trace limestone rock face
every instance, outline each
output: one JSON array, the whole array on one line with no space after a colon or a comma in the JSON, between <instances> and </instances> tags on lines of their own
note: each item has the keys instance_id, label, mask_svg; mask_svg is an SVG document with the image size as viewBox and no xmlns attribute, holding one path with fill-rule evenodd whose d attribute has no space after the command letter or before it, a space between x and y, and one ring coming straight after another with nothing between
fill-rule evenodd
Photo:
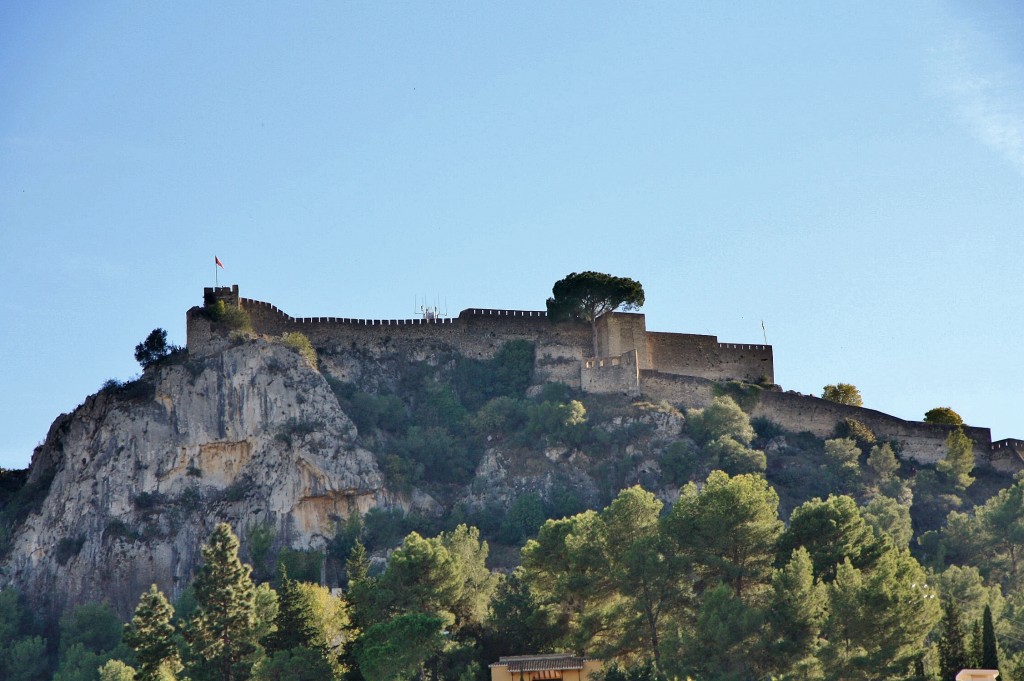
<instances>
[{"instance_id":1,"label":"limestone rock face","mask_svg":"<svg viewBox=\"0 0 1024 681\"><path fill-rule=\"evenodd\" d=\"M47 493L13 538L13 548L0 573L0 585L12 584L60 609L77 602L107 600L124 616L132 611L140 594L153 582L172 598L178 596L192 578L202 546L217 523L226 519L243 539L256 527L270 531L276 542L294 548L321 548L334 533L334 522L376 506L410 506L409 500L388 493L372 453L356 445L356 427L339 406L325 379L296 353L278 344L258 340L227 347L216 353L151 369L139 381L92 396L72 414L60 417L33 457L31 480L40 486L53 477ZM418 504L429 505L434 500L417 498Z\"/></svg>"}]
</instances>

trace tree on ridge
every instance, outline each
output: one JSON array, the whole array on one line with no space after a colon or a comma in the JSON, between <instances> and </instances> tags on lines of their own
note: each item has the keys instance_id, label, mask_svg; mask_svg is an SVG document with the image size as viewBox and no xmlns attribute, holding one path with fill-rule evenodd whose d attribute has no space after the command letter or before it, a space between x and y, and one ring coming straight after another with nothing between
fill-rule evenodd
<instances>
[{"instance_id":1,"label":"tree on ridge","mask_svg":"<svg viewBox=\"0 0 1024 681\"><path fill-rule=\"evenodd\" d=\"M633 279L596 272L588 271L580 273L572 273L554 284L551 297L547 299L547 310L551 321L579 320L589 322L591 326L594 356L598 355L596 324L598 318L602 315L620 308L627 310L639 309L644 303L645 297L642 285Z\"/></svg>"}]
</instances>

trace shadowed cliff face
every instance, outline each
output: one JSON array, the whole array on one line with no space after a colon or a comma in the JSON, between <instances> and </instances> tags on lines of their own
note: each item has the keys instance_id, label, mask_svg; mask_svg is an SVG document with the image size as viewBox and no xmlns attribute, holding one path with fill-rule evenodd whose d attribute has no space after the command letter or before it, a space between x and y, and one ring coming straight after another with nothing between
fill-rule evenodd
<instances>
[{"instance_id":1,"label":"shadowed cliff face","mask_svg":"<svg viewBox=\"0 0 1024 681\"><path fill-rule=\"evenodd\" d=\"M13 584L29 594L49 600L56 610L74 602L108 600L124 615L132 611L140 593L153 583L175 598L188 583L198 560L198 550L217 522L227 519L242 538L256 525L273 527L278 541L296 548L319 548L333 535L335 521L379 505L409 506L406 500L388 494L372 454L356 445L356 429L331 392L323 376L308 366L298 354L280 345L253 340L205 357L158 367L125 388L100 391L70 415L60 417L33 458L33 479L53 479L40 508L19 528L0 576L0 584Z\"/></svg>"}]
</instances>

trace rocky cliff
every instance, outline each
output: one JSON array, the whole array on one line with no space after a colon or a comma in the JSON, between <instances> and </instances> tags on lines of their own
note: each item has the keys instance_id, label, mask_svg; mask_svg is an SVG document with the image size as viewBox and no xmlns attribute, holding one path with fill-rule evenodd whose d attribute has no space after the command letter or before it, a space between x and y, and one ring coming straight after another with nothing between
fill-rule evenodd
<instances>
[{"instance_id":1,"label":"rocky cliff","mask_svg":"<svg viewBox=\"0 0 1024 681\"><path fill-rule=\"evenodd\" d=\"M133 608L139 593L153 583L175 597L191 578L199 547L219 520L228 520L243 537L247 528L269 524L284 543L299 547L317 546L332 534L333 520L382 504L410 505L411 500L388 495L373 455L356 444L356 428L340 407L322 375L310 367L297 353L277 344L256 339L205 357L164 363L128 386L103 389L71 414L60 417L33 458L31 483L42 484L53 477L43 501L18 530L1 578L33 595L50 595L56 603L108 599L123 613Z\"/></svg>"}]
</instances>

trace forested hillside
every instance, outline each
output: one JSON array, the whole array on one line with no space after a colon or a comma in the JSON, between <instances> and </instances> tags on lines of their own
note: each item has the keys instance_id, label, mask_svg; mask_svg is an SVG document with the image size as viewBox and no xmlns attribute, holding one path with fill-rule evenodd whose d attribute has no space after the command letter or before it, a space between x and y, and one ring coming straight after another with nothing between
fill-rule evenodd
<instances>
[{"instance_id":1,"label":"forested hillside","mask_svg":"<svg viewBox=\"0 0 1024 681\"><path fill-rule=\"evenodd\" d=\"M894 444L851 419L830 439L784 430L767 418L750 421L748 410L762 386L722 383L712 404L703 408L575 392L563 384L533 382L534 347L511 341L485 361L435 349L420 359L311 345L304 338L254 339L240 332L218 357L197 358L182 351L156 354L140 379L110 383L73 414L60 418L28 471L4 471L1 492L5 560L0 605L0 677L12 679L98 679L130 678L132 666L144 678L367 679L484 679L497 656L571 650L607 660L606 679L947 679L959 667L998 664L1004 679L1024 679L1024 599L1021 594L1024 505L1023 483L975 465L961 433L949 436L947 459L932 467L905 461ZM218 443L213 455L188 439L200 430ZM109 578L120 568L143 576L131 581Z\"/></svg>"}]
</instances>

